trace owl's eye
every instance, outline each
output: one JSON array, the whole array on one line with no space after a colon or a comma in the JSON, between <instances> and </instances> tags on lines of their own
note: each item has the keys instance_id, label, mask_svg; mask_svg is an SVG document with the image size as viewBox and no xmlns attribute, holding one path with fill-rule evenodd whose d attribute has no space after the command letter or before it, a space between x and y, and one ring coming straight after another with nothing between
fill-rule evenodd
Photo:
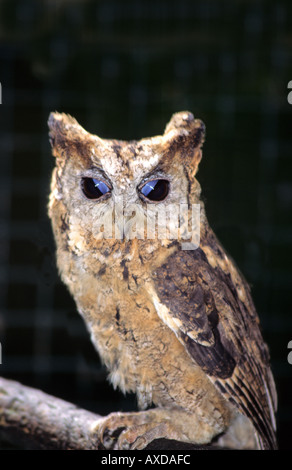
<instances>
[{"instance_id":1,"label":"owl's eye","mask_svg":"<svg viewBox=\"0 0 292 470\"><path fill-rule=\"evenodd\" d=\"M85 177L83 179L82 177L81 187L84 194L88 199L98 199L111 191L111 189L105 182L98 179Z\"/></svg>"},{"instance_id":2,"label":"owl's eye","mask_svg":"<svg viewBox=\"0 0 292 470\"><path fill-rule=\"evenodd\" d=\"M158 179L156 180L148 181L140 190L141 193L148 199L152 201L160 201L164 200L167 196L169 192L169 181L164 179Z\"/></svg>"}]
</instances>

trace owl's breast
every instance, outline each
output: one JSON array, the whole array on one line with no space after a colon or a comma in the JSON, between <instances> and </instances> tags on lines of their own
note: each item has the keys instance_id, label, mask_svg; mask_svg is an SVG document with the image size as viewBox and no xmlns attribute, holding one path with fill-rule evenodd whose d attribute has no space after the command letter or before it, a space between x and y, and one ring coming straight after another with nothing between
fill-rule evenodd
<instances>
[{"instance_id":1,"label":"owl's breast","mask_svg":"<svg viewBox=\"0 0 292 470\"><path fill-rule=\"evenodd\" d=\"M152 276L156 269L166 258L165 250L160 250L151 256L150 250L142 250L136 251L125 250L123 257L118 250L111 253L102 263L91 256L83 258L72 257L69 263L65 263L67 271L62 274L70 290L91 334L92 341L109 371L109 377L114 386L119 388L124 392L132 392L137 393L139 408L145 408L153 403L159 406L172 406L176 403L183 403L185 407L191 409L194 405L196 390L204 390L202 394L215 392L210 390L211 384L199 367L191 360L185 348L178 339L175 333L175 325L167 325L164 320L168 307L159 302Z\"/></svg>"},{"instance_id":2,"label":"owl's breast","mask_svg":"<svg viewBox=\"0 0 292 470\"><path fill-rule=\"evenodd\" d=\"M110 379L115 387L119 387L124 392L136 392L138 388L148 388L147 384L142 384L146 379L148 366L150 367L150 358L154 361L158 354L157 341L160 349L164 351L165 345L161 340L161 332L166 328L161 323L156 313L144 281L139 279L128 270L124 263L120 277L116 271L109 277L104 273L85 295L83 294L76 299L79 310L83 315L91 333L92 340L110 373ZM88 287L91 282L87 282Z\"/></svg>"}]
</instances>

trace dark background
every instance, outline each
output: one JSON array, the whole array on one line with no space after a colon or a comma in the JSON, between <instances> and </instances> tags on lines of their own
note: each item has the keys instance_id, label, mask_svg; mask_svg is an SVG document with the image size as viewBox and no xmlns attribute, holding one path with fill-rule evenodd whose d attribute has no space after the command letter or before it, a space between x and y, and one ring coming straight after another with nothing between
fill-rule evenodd
<instances>
[{"instance_id":1,"label":"dark background","mask_svg":"<svg viewBox=\"0 0 292 470\"><path fill-rule=\"evenodd\" d=\"M198 178L202 186L210 223L249 281L262 324L264 336L270 347L273 369L279 394L278 431L280 449L291 449L292 403L292 366L287 362L288 343L292 338L291 296L292 286L292 224L292 147L291 130L292 106L287 102L288 83L292 78L292 20L291 1L153 0L58 1L4 0L0 2L0 79L2 86L2 102L0 110L0 340L2 347L0 374L38 388L102 414L115 410L129 410L135 408L135 398L121 395L110 386L84 326L66 289L59 280L55 265L54 244L46 210L53 159L50 154L47 132L47 119L50 111L56 110L72 114L86 129L103 137L132 139L161 134L172 113L187 109L207 125L207 136Z\"/></svg>"}]
</instances>

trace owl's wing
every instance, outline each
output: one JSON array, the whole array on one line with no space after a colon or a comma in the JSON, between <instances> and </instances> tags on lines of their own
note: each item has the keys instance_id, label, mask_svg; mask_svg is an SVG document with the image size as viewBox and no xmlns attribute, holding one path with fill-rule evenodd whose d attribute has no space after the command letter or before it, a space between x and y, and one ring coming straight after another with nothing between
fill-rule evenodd
<instances>
[{"instance_id":1,"label":"owl's wing","mask_svg":"<svg viewBox=\"0 0 292 470\"><path fill-rule=\"evenodd\" d=\"M168 258L166 263L156 270L154 277L155 287L160 302L167 307L167 314L163 314L163 321L172 329L183 344L194 361L200 366L223 395L239 409L241 413L250 418L257 431L259 441L262 448L276 448L275 428L276 392L272 374L269 365L269 354L260 331L258 318L251 299L248 286L218 243L213 234L212 245L208 244L209 256L212 249L212 267L209 261L203 247L190 251L179 250Z\"/></svg>"}]
</instances>

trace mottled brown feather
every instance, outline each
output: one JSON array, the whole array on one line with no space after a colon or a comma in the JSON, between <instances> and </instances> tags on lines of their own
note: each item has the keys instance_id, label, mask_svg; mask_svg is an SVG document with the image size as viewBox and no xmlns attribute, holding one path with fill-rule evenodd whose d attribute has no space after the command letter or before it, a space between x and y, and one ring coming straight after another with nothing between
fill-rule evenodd
<instances>
[{"instance_id":1,"label":"mottled brown feather","mask_svg":"<svg viewBox=\"0 0 292 470\"><path fill-rule=\"evenodd\" d=\"M169 307L169 313L182 321L183 326L178 337L185 345L192 359L204 370L211 380L229 400L235 403L242 413L251 418L262 442L263 447L276 448L274 417L276 409L276 394L274 382L269 370L269 354L262 337L257 316L246 281L237 272L242 291L240 299L230 274L231 258L226 256L222 248L210 229L206 239L201 241L200 249L192 251L180 251L169 257L166 263L157 270L155 276L155 284L160 300ZM215 259L219 256L224 262L225 269L218 265L212 268L204 251L204 244L207 244L209 257L213 253ZM187 330L192 331L190 337Z\"/></svg>"},{"instance_id":2,"label":"mottled brown feather","mask_svg":"<svg viewBox=\"0 0 292 470\"><path fill-rule=\"evenodd\" d=\"M65 114L53 113L49 117L50 139L56 163L52 178L49 211L57 247L57 262L61 276L75 299L77 307L88 327L93 341L103 361L110 371L110 380L124 392L136 392L141 410L154 403L157 408L138 413L111 415L104 421L109 429L127 428L119 437L118 448L142 448L155 438L164 437L196 443L206 443L224 433L234 435L237 424L246 431L247 438L243 443L242 434L236 446L254 446L254 427L261 448L276 448L275 428L276 392L270 367L268 350L262 338L257 314L252 301L248 285L209 227L200 195L201 191L196 175L201 158L205 132L205 125L188 112L174 114L163 135L131 142L102 139L84 130L75 119ZM125 205L135 203L140 214L144 214L146 202L139 198L139 189L147 179L165 177L170 181L171 189L168 199L172 203L200 204L200 245L196 250L182 250L182 240L152 239L102 238L97 224L105 209L110 214L116 197L125 196ZM87 200L82 191L81 179L87 177L99 177L108 181L112 189L111 195L100 202ZM104 425L100 430L102 439Z\"/></svg>"}]
</instances>

